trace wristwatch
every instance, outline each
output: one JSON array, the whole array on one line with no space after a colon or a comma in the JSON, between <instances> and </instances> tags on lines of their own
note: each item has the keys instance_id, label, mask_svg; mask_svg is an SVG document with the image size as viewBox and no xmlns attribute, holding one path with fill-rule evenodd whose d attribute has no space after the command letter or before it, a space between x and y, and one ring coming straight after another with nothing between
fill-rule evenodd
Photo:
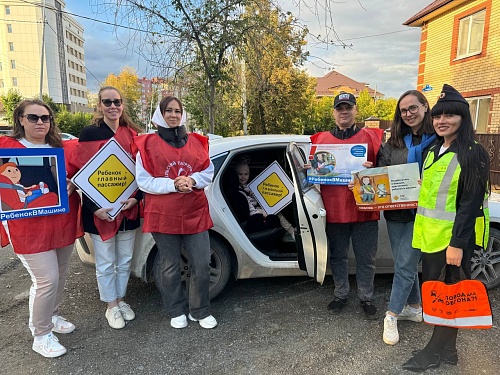
<instances>
[{"instance_id":1,"label":"wristwatch","mask_svg":"<svg viewBox=\"0 0 500 375\"><path fill-rule=\"evenodd\" d=\"M195 187L196 186L196 182L195 179L191 178L192 182L192 186Z\"/></svg>"}]
</instances>

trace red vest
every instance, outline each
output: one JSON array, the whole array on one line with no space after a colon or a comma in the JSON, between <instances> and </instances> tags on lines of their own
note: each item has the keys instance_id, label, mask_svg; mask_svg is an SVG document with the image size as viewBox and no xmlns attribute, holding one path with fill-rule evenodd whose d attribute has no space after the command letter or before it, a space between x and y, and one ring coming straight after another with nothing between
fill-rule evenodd
<instances>
[{"instance_id":1,"label":"red vest","mask_svg":"<svg viewBox=\"0 0 500 375\"><path fill-rule=\"evenodd\" d=\"M191 193L173 193L158 195L145 193L144 204L144 215L143 232L156 232L168 234L196 234L207 230L213 226L209 211L209 206L204 190L194 188ZM169 145L156 134L140 136L136 139L136 144L139 150L144 168L152 177L166 177L173 179L179 176L189 176L196 172L204 171L210 164L208 152L208 139L195 133L189 133L186 145L180 148L176 148Z\"/></svg>"},{"instance_id":2,"label":"red vest","mask_svg":"<svg viewBox=\"0 0 500 375\"><path fill-rule=\"evenodd\" d=\"M68 147L71 151L68 158L67 167L67 173L68 177L73 177L110 139L94 141L80 142L76 139L65 142L71 142ZM101 219L94 215L93 219L96 227L102 240L105 241L116 235L123 221L124 217L128 219L133 220L137 218L139 213L139 203L130 209L119 213L113 221L109 222ZM127 126L119 126L114 136L115 139L130 156L134 161L137 151L133 138L137 137L137 133L132 129Z\"/></svg>"},{"instance_id":3,"label":"red vest","mask_svg":"<svg viewBox=\"0 0 500 375\"><path fill-rule=\"evenodd\" d=\"M3 225L1 225L0 233L2 246L6 246L11 243L15 253L20 254L30 254L39 253L71 245L74 243L76 238L83 236L83 227L80 218L81 201L79 194L75 191L69 197L69 213L22 219L11 220L7 221L10 236L7 234ZM24 148L24 146L16 140L6 136L0 138L0 148Z\"/></svg>"},{"instance_id":4,"label":"red vest","mask_svg":"<svg viewBox=\"0 0 500 375\"><path fill-rule=\"evenodd\" d=\"M358 211L356 205L353 193L345 185L321 185L321 193L324 205L327 212L327 223L348 223L372 221L381 219L378 211ZM368 144L368 149L367 160L376 164L376 156L381 145L381 141L376 133L361 129L358 133L348 139L342 140L334 137L330 131L321 132L311 136L311 143L316 144Z\"/></svg>"}]
</instances>

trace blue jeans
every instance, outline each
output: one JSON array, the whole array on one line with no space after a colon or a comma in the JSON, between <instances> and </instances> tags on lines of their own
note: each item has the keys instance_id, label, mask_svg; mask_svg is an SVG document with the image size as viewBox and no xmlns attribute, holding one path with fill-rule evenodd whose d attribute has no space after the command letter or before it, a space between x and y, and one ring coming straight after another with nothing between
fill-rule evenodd
<instances>
[{"instance_id":1,"label":"blue jeans","mask_svg":"<svg viewBox=\"0 0 500 375\"><path fill-rule=\"evenodd\" d=\"M406 304L421 304L421 299L419 281L417 269L421 254L420 250L412 247L412 241L414 221L408 222L397 222L387 220L387 227L393 255L394 263L394 272L392 288L388 310L399 315Z\"/></svg>"},{"instance_id":2,"label":"blue jeans","mask_svg":"<svg viewBox=\"0 0 500 375\"><path fill-rule=\"evenodd\" d=\"M89 234L93 243L96 265L96 275L100 298L104 302L112 302L125 296L130 275L131 262L135 243L136 230L120 231L113 237L103 242L99 234Z\"/></svg>"},{"instance_id":3,"label":"blue jeans","mask_svg":"<svg viewBox=\"0 0 500 375\"><path fill-rule=\"evenodd\" d=\"M344 299L348 297L349 291L348 266L348 259L349 243L352 239L352 245L356 261L356 278L358 290L358 296L361 301L371 301L373 295L375 268L375 258L377 250L378 236L378 221L368 221L357 223L327 223L326 231L329 243L330 255L330 260L335 289L334 293L336 297Z\"/></svg>"},{"instance_id":4,"label":"blue jeans","mask_svg":"<svg viewBox=\"0 0 500 375\"><path fill-rule=\"evenodd\" d=\"M170 317L173 318L190 312L195 319L203 319L210 315L209 311L210 301L209 296L210 274L210 243L208 231L195 234L174 234L152 233L158 249L158 264L155 270L155 282L160 291L165 308ZM181 252L183 244L190 266L190 275L189 298L187 298L181 283Z\"/></svg>"}]
</instances>

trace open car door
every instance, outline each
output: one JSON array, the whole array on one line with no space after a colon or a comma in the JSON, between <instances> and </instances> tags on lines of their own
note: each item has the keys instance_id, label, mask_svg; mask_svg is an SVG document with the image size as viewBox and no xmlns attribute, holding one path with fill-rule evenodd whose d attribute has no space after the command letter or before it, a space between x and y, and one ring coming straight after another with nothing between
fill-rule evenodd
<instances>
[{"instance_id":1,"label":"open car door","mask_svg":"<svg viewBox=\"0 0 500 375\"><path fill-rule=\"evenodd\" d=\"M295 192L293 203L295 206L297 223L299 228L296 235L296 241L300 268L307 271L308 275L316 279L319 283L323 283L325 277L327 265L328 251L327 240L325 228L326 224L326 213L320 193L316 187L307 181L307 170L303 167L306 162L306 156L302 150L293 142L287 146L287 158L291 168Z\"/></svg>"}]
</instances>

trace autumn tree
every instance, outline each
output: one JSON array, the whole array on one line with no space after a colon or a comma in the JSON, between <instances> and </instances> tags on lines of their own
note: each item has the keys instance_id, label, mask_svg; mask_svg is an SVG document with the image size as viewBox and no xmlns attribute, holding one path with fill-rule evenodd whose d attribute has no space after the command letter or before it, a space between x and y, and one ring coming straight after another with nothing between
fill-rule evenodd
<instances>
[{"instance_id":1,"label":"autumn tree","mask_svg":"<svg viewBox=\"0 0 500 375\"><path fill-rule=\"evenodd\" d=\"M103 82L102 86L112 86L117 88L121 93L129 115L134 122L138 124L140 123L139 118L141 91L141 86L138 82L138 77L135 69L126 65L118 75L113 74L109 74Z\"/></svg>"}]
</instances>

